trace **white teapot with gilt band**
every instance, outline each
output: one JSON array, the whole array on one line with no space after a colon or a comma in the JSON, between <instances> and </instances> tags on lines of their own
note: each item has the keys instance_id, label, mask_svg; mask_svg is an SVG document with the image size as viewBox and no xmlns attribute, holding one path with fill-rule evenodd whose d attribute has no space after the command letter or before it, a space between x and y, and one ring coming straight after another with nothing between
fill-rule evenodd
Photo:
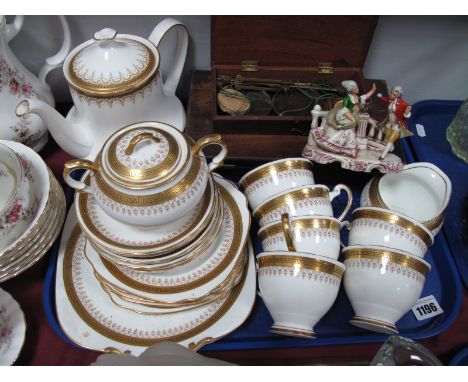
<instances>
[{"instance_id":1,"label":"white teapot with gilt band","mask_svg":"<svg viewBox=\"0 0 468 382\"><path fill-rule=\"evenodd\" d=\"M227 148L219 133L203 137L192 146L185 135L172 126L158 122L142 122L130 125L118 131L108 139L95 161L80 159L70 161L65 164L64 177L67 184L79 192L85 192L92 195L100 208L115 219L124 223L140 226L150 227L172 222L188 214L202 198L207 185L209 173L222 165L227 153ZM213 144L220 146L221 150L208 165L202 153L203 148ZM87 182L75 180L71 176L72 172L78 169L91 170L91 175Z\"/></svg>"},{"instance_id":2,"label":"white teapot with gilt band","mask_svg":"<svg viewBox=\"0 0 468 382\"><path fill-rule=\"evenodd\" d=\"M63 70L71 91L74 105L65 119L54 109L39 100L25 100L18 104L16 112L19 117L33 112L40 116L47 125L52 136L62 149L75 157L84 158L93 160L109 136L123 126L142 121L159 121L167 123L182 131L185 127L186 116L184 108L175 93L185 61L188 43L188 35L185 26L177 20L169 18L160 22L155 28L148 39L126 34L118 34L114 29L106 28L94 33L94 38L79 45L66 58ZM158 46L164 37L171 30L177 31L177 46L169 75L163 84L160 72L160 58Z\"/></svg>"}]
</instances>

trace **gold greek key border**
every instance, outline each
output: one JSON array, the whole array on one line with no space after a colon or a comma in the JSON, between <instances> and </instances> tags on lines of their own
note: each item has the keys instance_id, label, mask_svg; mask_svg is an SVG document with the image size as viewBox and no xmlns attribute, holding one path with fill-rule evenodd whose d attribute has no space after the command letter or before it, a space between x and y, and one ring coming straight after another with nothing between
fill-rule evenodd
<instances>
[{"instance_id":1,"label":"gold greek key border","mask_svg":"<svg viewBox=\"0 0 468 382\"><path fill-rule=\"evenodd\" d=\"M108 151L108 163L111 170L115 172L118 176L122 177L129 181L144 181L156 178L161 178L170 175L175 166L177 165L179 157L179 147L174 137L167 133L163 130L151 127L150 129L162 135L167 140L169 148L167 157L159 164L150 168L144 169L137 169L126 166L119 161L116 154L117 148L117 144L127 135L137 130L145 130L145 127L139 127L126 131L123 135L116 137L109 147Z\"/></svg>"},{"instance_id":2,"label":"gold greek key border","mask_svg":"<svg viewBox=\"0 0 468 382\"><path fill-rule=\"evenodd\" d=\"M385 265L389 262L408 268L410 268L418 272L426 277L430 269L427 265L420 261L412 257L405 255L386 250L381 249L361 248L354 248L348 249L344 248L342 252L344 256L344 261L351 259L367 259L379 261L383 263L382 259L385 259Z\"/></svg>"},{"instance_id":3,"label":"gold greek key border","mask_svg":"<svg viewBox=\"0 0 468 382\"><path fill-rule=\"evenodd\" d=\"M241 180L240 185L241 190L243 191L247 188L253 183L261 179L270 175L272 170L276 170L277 173L290 170L297 169L304 169L312 171L312 165L310 161L304 160L294 159L282 162L276 163L259 169L249 175L245 178Z\"/></svg>"},{"instance_id":4,"label":"gold greek key border","mask_svg":"<svg viewBox=\"0 0 468 382\"><path fill-rule=\"evenodd\" d=\"M141 250L152 249L156 251L159 247L164 246L165 250L159 254L170 252L176 246L168 247L167 246L179 240L186 235L191 232L184 241L189 240L189 238L193 238L199 234L209 223L209 219L205 219L200 228L193 232L191 231L200 223L200 219L204 216L211 200L212 187L210 181L207 186L203 197L204 201L199 214L194 220L190 227L179 235L163 243L143 246L136 246L128 245L113 241L101 233L93 223L89 215L87 204L89 195L86 193L78 193L79 203L79 209L80 215L86 228L84 231L88 230L101 241L106 244L115 247L125 250L125 249L132 250Z\"/></svg>"},{"instance_id":5,"label":"gold greek key border","mask_svg":"<svg viewBox=\"0 0 468 382\"><path fill-rule=\"evenodd\" d=\"M429 234L424 229L405 218L392 212L380 211L364 208L365 209L354 211L353 214L353 220L358 219L377 219L389 223L397 225L415 234L425 243L428 248L433 244L433 240Z\"/></svg>"},{"instance_id":6,"label":"gold greek key border","mask_svg":"<svg viewBox=\"0 0 468 382\"><path fill-rule=\"evenodd\" d=\"M180 182L166 190L155 194L141 196L125 194L111 187L103 178L100 172L96 172L94 176L97 186L102 192L105 195L116 202L127 206L138 207L142 207L153 206L168 202L168 201L177 197L190 188L199 174L201 167L202 158L194 158L193 159L192 165L185 177Z\"/></svg>"},{"instance_id":7,"label":"gold greek key border","mask_svg":"<svg viewBox=\"0 0 468 382\"><path fill-rule=\"evenodd\" d=\"M142 88L152 81L159 72L159 61L157 67L154 53L146 45L139 43L144 47L149 57L149 61L145 69L139 74L127 80L112 84L94 84L83 80L77 75L73 68L74 63L77 57L82 50L87 48L91 45L88 45L78 52L75 55L70 61L68 68L68 72L70 77L70 85L79 92L97 98L111 98L123 96L134 92ZM134 42L133 40L123 38L123 40Z\"/></svg>"},{"instance_id":8,"label":"gold greek key border","mask_svg":"<svg viewBox=\"0 0 468 382\"><path fill-rule=\"evenodd\" d=\"M233 240L226 256L217 267L207 274L187 284L175 286L155 286L143 284L122 273L116 266L107 260L102 258L102 262L110 273L121 282L132 288L150 293L167 294L184 292L196 288L209 282L222 273L235 257L238 253L240 249L245 243L246 237L242 244L241 241L243 224L249 224L242 221L242 216L235 200L225 188L218 184L222 196L232 213L234 222Z\"/></svg>"},{"instance_id":9,"label":"gold greek key border","mask_svg":"<svg viewBox=\"0 0 468 382\"><path fill-rule=\"evenodd\" d=\"M313 228L330 229L340 232L340 224L333 220L325 218L305 218L303 219L292 220L293 230L299 229L308 229ZM259 231L259 236L262 241L269 237L283 232L283 228L281 223L276 223L271 226L267 226Z\"/></svg>"},{"instance_id":10,"label":"gold greek key border","mask_svg":"<svg viewBox=\"0 0 468 382\"><path fill-rule=\"evenodd\" d=\"M291 200L295 202L309 198L325 198L329 199L329 192L328 188L316 185L314 186L306 186L299 190L289 192L285 194L279 196L265 203L259 207L254 211L254 217L260 221L264 216L273 211L279 207L285 204L287 200Z\"/></svg>"},{"instance_id":11,"label":"gold greek key border","mask_svg":"<svg viewBox=\"0 0 468 382\"><path fill-rule=\"evenodd\" d=\"M258 259L258 264L260 268L265 267L271 267L276 266L281 267L285 267L305 269L326 273L341 279L344 269L336 264L323 260L314 258L308 258L297 256L263 256Z\"/></svg>"},{"instance_id":12,"label":"gold greek key border","mask_svg":"<svg viewBox=\"0 0 468 382\"><path fill-rule=\"evenodd\" d=\"M64 254L63 265L63 280L65 289L70 303L81 319L91 328L102 335L112 340L122 343L130 345L147 347L160 342L169 341L179 342L195 336L201 333L210 327L225 315L237 300L244 286L246 278L248 272L245 272L241 281L237 286L233 288L232 292L227 299L214 315L196 327L186 332L181 334L160 339L151 339L137 338L117 333L106 327L94 319L83 306L76 293L73 282L72 275L72 263L74 251L81 232L80 228L77 224L68 240Z\"/></svg>"}]
</instances>

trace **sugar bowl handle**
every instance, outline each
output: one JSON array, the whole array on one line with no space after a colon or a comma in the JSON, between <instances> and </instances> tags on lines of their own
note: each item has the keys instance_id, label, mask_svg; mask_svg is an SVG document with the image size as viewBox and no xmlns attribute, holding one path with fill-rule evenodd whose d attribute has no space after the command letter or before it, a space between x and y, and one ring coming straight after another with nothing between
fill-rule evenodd
<instances>
[{"instance_id":1,"label":"sugar bowl handle","mask_svg":"<svg viewBox=\"0 0 468 382\"><path fill-rule=\"evenodd\" d=\"M288 213L283 213L281 216L281 221L283 232L286 242L288 249L288 251L296 252L296 250L292 237L291 230L291 226L290 222L289 215Z\"/></svg>"},{"instance_id":2,"label":"sugar bowl handle","mask_svg":"<svg viewBox=\"0 0 468 382\"><path fill-rule=\"evenodd\" d=\"M155 137L152 133L146 132L137 135L130 140L129 144L125 150L125 154L128 155L132 155L135 149L136 145L142 141L147 139L151 139L157 143L161 142L161 138Z\"/></svg>"},{"instance_id":3,"label":"sugar bowl handle","mask_svg":"<svg viewBox=\"0 0 468 382\"><path fill-rule=\"evenodd\" d=\"M219 145L221 148L221 152L213 158L211 163L207 166L211 172L223 165L225 157L227 156L227 147L220 134L213 134L209 135L203 137L198 140L192 148L192 154L198 156L203 149L207 146L213 144Z\"/></svg>"},{"instance_id":4,"label":"sugar bowl handle","mask_svg":"<svg viewBox=\"0 0 468 382\"><path fill-rule=\"evenodd\" d=\"M348 199L347 203L343 211L339 217L338 216L338 220L341 222L345 217L349 211L352 205L353 194L352 193L351 189L347 186L343 184L339 184L334 187L334 189L329 193L330 201L331 201L341 193L341 190L343 190L347 193Z\"/></svg>"},{"instance_id":5,"label":"sugar bowl handle","mask_svg":"<svg viewBox=\"0 0 468 382\"><path fill-rule=\"evenodd\" d=\"M94 173L98 171L98 166L93 162L88 160L80 159L72 160L65 163L65 167L63 173L63 177L65 181L68 185L74 189L79 192L83 192L90 193L89 187L84 182L75 180L71 176L72 172L79 169L83 169L88 170Z\"/></svg>"}]
</instances>

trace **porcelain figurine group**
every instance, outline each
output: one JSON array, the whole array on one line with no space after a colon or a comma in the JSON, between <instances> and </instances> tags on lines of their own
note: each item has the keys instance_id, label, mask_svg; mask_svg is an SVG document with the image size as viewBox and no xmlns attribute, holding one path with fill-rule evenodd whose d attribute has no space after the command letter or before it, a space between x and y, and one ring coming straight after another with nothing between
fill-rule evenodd
<instances>
[{"instance_id":1,"label":"porcelain figurine group","mask_svg":"<svg viewBox=\"0 0 468 382\"><path fill-rule=\"evenodd\" d=\"M343 167L359 171L369 171L376 167L383 172L396 172L401 170L401 162L397 156L388 154L394 149L394 143L399 139L413 134L408 130L405 120L411 116L411 108L402 97L404 92L401 86L394 86L391 91L389 97L377 94L378 99L387 105L387 116L383 121L378 122L366 113L366 103L376 92L375 82L368 93L360 95L357 83L352 80L342 81L342 86L347 90L343 100L336 102L332 110L323 112L318 104L312 112L313 120L308 144L304 150L303 155L308 158L323 163L328 163L334 161L341 161Z\"/></svg>"}]
</instances>

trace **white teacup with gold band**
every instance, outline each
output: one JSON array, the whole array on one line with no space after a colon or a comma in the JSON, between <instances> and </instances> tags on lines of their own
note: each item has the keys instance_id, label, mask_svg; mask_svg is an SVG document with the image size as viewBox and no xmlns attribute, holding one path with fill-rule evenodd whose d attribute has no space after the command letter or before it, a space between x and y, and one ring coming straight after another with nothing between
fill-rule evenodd
<instances>
[{"instance_id":1,"label":"white teacup with gold band","mask_svg":"<svg viewBox=\"0 0 468 382\"><path fill-rule=\"evenodd\" d=\"M240 187L247 199L252 210L259 206L262 202L274 195L292 188L307 185L315 184L312 169L312 163L308 160L304 158L288 158L270 162L258 167L244 175L239 181Z\"/></svg>"},{"instance_id":2,"label":"white teacup with gold band","mask_svg":"<svg viewBox=\"0 0 468 382\"><path fill-rule=\"evenodd\" d=\"M257 256L258 270L258 280L261 296L267 307L274 321L271 331L278 334L310 338L315 338L314 326L328 311L335 302L345 267L342 263L325 257L297 252L288 252L277 251L273 252L263 252Z\"/></svg>"},{"instance_id":3,"label":"white teacup with gold band","mask_svg":"<svg viewBox=\"0 0 468 382\"><path fill-rule=\"evenodd\" d=\"M331 192L328 187L324 185L314 185L297 187L278 194L268 199L259 206L253 211L253 215L257 220L261 227L281 219L282 214L287 213L292 217L316 215L320 215L333 217L333 213L331 201L337 197L343 189L347 193L348 198L346 206L337 220L342 221L351 207L352 201L352 191L348 186L341 184L337 184Z\"/></svg>"},{"instance_id":4,"label":"white teacup with gold band","mask_svg":"<svg viewBox=\"0 0 468 382\"><path fill-rule=\"evenodd\" d=\"M429 247L433 244L434 238L431 232L421 223L407 216L397 212L379 208L367 207L362 207L354 210L352 215L353 217L350 227L348 242L348 246L357 245L376 245L391 248L408 252L418 257L424 257Z\"/></svg>"},{"instance_id":5,"label":"white teacup with gold band","mask_svg":"<svg viewBox=\"0 0 468 382\"><path fill-rule=\"evenodd\" d=\"M368 330L391 334L398 333L395 323L414 305L421 295L426 277L431 268L430 264L424 260L406 252L375 246L350 246L342 250L346 267L344 278L344 287L356 315L350 322L354 325Z\"/></svg>"},{"instance_id":6,"label":"white teacup with gold band","mask_svg":"<svg viewBox=\"0 0 468 382\"><path fill-rule=\"evenodd\" d=\"M159 122L143 122L130 125L118 131L108 139L95 162L84 160L75 160L65 163L64 178L68 185L79 191L92 194L101 208L115 219L125 223L141 226L154 226L172 222L188 214L202 198L208 181L208 173L221 166L227 153L226 145L218 134L203 137L191 148L183 134L173 127ZM201 153L202 149L212 144L221 146L221 151L208 166ZM86 169L92 172L89 185L73 179L70 175L74 169Z\"/></svg>"},{"instance_id":7,"label":"white teacup with gold band","mask_svg":"<svg viewBox=\"0 0 468 382\"><path fill-rule=\"evenodd\" d=\"M434 236L439 232L442 226L444 217L444 212L449 202L452 190L451 182L447 175L436 166L430 163L422 162L405 165L401 172L394 174L390 174L380 175L370 180L364 188L361 197L361 206L366 207L376 207L388 209L400 212L422 223L431 231Z\"/></svg>"},{"instance_id":8,"label":"white teacup with gold band","mask_svg":"<svg viewBox=\"0 0 468 382\"><path fill-rule=\"evenodd\" d=\"M261 228L258 233L261 240L264 252L277 251L295 251L314 254L337 260L339 256L340 248L340 228L349 222L340 223L336 218L317 215L312 216L296 217L290 218L288 213L281 215L281 222L277 222L271 223Z\"/></svg>"},{"instance_id":9,"label":"white teacup with gold band","mask_svg":"<svg viewBox=\"0 0 468 382\"><path fill-rule=\"evenodd\" d=\"M0 143L0 182L2 189L0 193L0 249L7 247L22 234L32 220L38 207L29 191L29 184L20 159L16 153L6 145Z\"/></svg>"}]
</instances>

